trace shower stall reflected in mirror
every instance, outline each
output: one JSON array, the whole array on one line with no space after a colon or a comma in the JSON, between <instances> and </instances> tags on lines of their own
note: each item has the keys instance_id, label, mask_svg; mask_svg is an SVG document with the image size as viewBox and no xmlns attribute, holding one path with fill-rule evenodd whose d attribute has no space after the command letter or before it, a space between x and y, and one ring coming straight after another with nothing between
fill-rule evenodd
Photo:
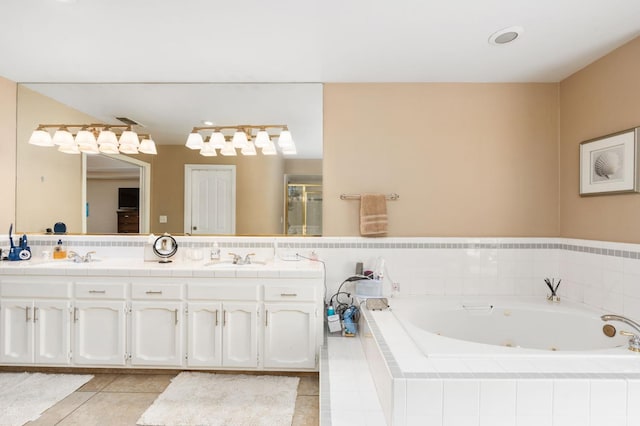
<instances>
[{"instance_id":1,"label":"shower stall reflected in mirror","mask_svg":"<svg viewBox=\"0 0 640 426\"><path fill-rule=\"evenodd\" d=\"M322 236L322 187L321 176L316 179L308 180L305 182L293 182L290 180L286 185L285 234L290 235L313 236Z\"/></svg>"}]
</instances>

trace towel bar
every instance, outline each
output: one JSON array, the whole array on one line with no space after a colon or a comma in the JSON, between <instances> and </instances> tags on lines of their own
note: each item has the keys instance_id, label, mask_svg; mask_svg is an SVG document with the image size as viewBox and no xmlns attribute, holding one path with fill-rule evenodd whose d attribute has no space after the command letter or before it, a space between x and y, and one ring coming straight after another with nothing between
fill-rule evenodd
<instances>
[{"instance_id":1,"label":"towel bar","mask_svg":"<svg viewBox=\"0 0 640 426\"><path fill-rule=\"evenodd\" d=\"M341 194L340 197L341 200L358 200L362 197L361 196L360 194ZM394 201L399 199L399 195L395 193L390 193L392 194L388 194L384 197L388 200L394 200Z\"/></svg>"}]
</instances>

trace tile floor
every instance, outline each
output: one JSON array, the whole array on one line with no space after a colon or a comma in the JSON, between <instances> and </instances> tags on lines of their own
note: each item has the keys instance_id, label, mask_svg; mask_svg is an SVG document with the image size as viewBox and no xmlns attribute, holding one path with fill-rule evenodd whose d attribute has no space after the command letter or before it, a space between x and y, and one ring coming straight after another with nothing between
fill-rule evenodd
<instances>
[{"instance_id":1,"label":"tile floor","mask_svg":"<svg viewBox=\"0 0 640 426\"><path fill-rule=\"evenodd\" d=\"M38 420L26 424L30 426L49 426L53 425L68 426L74 425L91 426L120 426L135 425L136 421L168 385L175 374L94 374L94 378L69 396L43 413ZM314 426L319 424L319 384L317 375L305 375L300 377L295 411L292 426Z\"/></svg>"}]
</instances>

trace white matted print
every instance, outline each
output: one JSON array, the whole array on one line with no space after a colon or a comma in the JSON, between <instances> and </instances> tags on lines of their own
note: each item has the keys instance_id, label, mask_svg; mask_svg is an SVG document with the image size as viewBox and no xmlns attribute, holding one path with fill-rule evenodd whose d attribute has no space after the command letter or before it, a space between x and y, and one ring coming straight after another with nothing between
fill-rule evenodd
<instances>
[{"instance_id":1,"label":"white matted print","mask_svg":"<svg viewBox=\"0 0 640 426\"><path fill-rule=\"evenodd\" d=\"M586 141L580 144L580 195L591 195L611 193L636 192L640 190L637 171L638 163L638 149L637 144L639 128L634 128L610 135Z\"/></svg>"}]
</instances>

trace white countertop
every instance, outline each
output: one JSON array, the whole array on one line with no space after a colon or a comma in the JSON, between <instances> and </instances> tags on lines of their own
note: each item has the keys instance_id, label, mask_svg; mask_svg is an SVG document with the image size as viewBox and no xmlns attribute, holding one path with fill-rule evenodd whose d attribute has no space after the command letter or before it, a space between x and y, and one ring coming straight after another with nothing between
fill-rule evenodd
<instances>
[{"instance_id":1,"label":"white countertop","mask_svg":"<svg viewBox=\"0 0 640 426\"><path fill-rule=\"evenodd\" d=\"M177 260L170 263L160 263L156 261L145 261L141 259L121 258L105 258L86 263L75 263L69 260L0 261L0 276L7 275L88 276L160 277L234 278L321 278L323 274L323 263L307 260L286 260L276 259L260 263L245 265L235 265L228 261L214 262L208 260L190 261Z\"/></svg>"}]
</instances>

